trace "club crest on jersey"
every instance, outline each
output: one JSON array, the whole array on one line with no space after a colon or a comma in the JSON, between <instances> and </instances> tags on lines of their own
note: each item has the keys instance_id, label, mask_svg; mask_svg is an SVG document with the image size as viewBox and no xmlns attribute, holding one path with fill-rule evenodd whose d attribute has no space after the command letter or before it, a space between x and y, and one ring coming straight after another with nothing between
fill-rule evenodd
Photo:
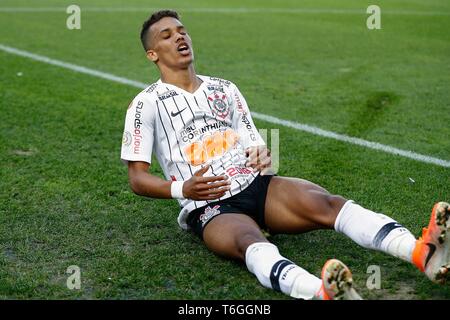
<instances>
[{"instance_id":1,"label":"club crest on jersey","mask_svg":"<svg viewBox=\"0 0 450 320\"><path fill-rule=\"evenodd\" d=\"M229 107L228 100L226 94L222 93L223 92L214 91L213 93L208 96L208 100L211 101L212 108L213 113L220 118L224 119L228 116L229 112Z\"/></svg>"},{"instance_id":2,"label":"club crest on jersey","mask_svg":"<svg viewBox=\"0 0 450 320\"><path fill-rule=\"evenodd\" d=\"M220 205L215 205L215 206L211 208L210 206L206 207L203 214L202 215L201 214L199 218L203 226L213 217L221 213L220 212L218 209L220 208Z\"/></svg>"}]
</instances>

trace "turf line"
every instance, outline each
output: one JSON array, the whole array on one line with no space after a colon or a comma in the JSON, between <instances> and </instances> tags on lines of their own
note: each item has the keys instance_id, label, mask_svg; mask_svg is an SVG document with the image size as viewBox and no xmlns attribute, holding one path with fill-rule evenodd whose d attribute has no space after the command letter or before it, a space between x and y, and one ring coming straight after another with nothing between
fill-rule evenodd
<instances>
[{"instance_id":1,"label":"turf line","mask_svg":"<svg viewBox=\"0 0 450 320\"><path fill-rule=\"evenodd\" d=\"M378 143L325 130L309 125L281 119L268 115L252 111L252 116L256 119L310 133L316 135L360 146L411 159L424 163L428 163L444 167L450 167L450 161L416 153L411 151L399 149L394 147ZM113 75L108 73L69 63L54 59L15 48L0 44L0 50L8 53L53 65L77 72L128 85L142 89L148 86L148 84Z\"/></svg>"}]
</instances>

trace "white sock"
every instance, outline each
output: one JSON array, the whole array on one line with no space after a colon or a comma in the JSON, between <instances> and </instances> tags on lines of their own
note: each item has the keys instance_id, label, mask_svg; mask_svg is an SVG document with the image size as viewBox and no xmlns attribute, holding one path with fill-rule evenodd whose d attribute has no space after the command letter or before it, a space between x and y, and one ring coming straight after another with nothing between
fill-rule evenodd
<instances>
[{"instance_id":1,"label":"white sock","mask_svg":"<svg viewBox=\"0 0 450 320\"><path fill-rule=\"evenodd\" d=\"M246 251L245 259L248 270L255 275L261 284L265 287L280 291L295 298L302 299L311 299L320 289L322 282L321 280L282 256L280 254L276 246L267 242L257 242L249 246Z\"/></svg>"},{"instance_id":2,"label":"white sock","mask_svg":"<svg viewBox=\"0 0 450 320\"><path fill-rule=\"evenodd\" d=\"M412 260L412 254L416 241L415 237L408 230L392 219L385 215L373 212L364 208L350 200L346 202L340 211L335 222L335 230L346 235L363 247L379 250L400 258L409 262Z\"/></svg>"}]
</instances>

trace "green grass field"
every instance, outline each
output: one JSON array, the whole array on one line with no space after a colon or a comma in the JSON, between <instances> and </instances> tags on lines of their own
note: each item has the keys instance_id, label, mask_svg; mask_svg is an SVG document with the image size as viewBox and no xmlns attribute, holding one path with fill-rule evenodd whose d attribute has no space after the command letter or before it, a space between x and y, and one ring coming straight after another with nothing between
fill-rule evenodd
<instances>
[{"instance_id":1,"label":"green grass field","mask_svg":"<svg viewBox=\"0 0 450 320\"><path fill-rule=\"evenodd\" d=\"M450 161L450 3L438 0L416 1L376 1L382 11L382 30L367 30L365 9L371 2L353 0L339 1L225 1L214 5L209 1L77 1L81 8L81 30L67 30L65 8L74 1L44 1L2 0L0 4L0 44L150 84L158 79L157 69L146 60L139 39L140 27L153 8L174 8L180 12L194 42L197 73L230 79L237 84L253 111ZM140 89L98 78L0 51L0 299L290 299L285 295L263 288L243 264L223 259L210 253L196 237L181 230L176 221L179 209L175 200L154 200L136 196L129 190L126 167L119 161L124 118L127 106ZM308 179L376 211L391 215L418 236L428 221L432 205L439 200L450 201L450 169L326 138L261 121L254 120L259 128L280 130L280 166L278 174ZM450 299L450 285L434 285L411 265L381 253L360 248L344 236L330 230L297 235L279 235L271 238L285 256L318 276L325 260L336 256L353 270L356 287L366 299ZM366 289L367 267L378 264L381 269L381 290ZM81 267L81 290L68 290L66 270L71 264ZM18 7L35 8L40 10L11 10ZM154 173L163 174L155 164Z\"/></svg>"}]
</instances>

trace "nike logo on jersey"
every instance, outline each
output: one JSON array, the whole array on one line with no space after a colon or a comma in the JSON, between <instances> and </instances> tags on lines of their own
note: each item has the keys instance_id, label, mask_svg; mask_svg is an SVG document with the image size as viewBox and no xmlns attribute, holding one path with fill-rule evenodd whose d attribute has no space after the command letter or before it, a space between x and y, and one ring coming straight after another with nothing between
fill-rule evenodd
<instances>
[{"instance_id":1,"label":"nike logo on jersey","mask_svg":"<svg viewBox=\"0 0 450 320\"><path fill-rule=\"evenodd\" d=\"M185 106L185 108L179 111L174 113L172 110L171 115L173 117L175 117L185 110L186 108Z\"/></svg>"},{"instance_id":2,"label":"nike logo on jersey","mask_svg":"<svg viewBox=\"0 0 450 320\"><path fill-rule=\"evenodd\" d=\"M436 246L434 244L430 243L426 243L426 244L429 248L429 251L424 264L424 268L426 266L433 255L436 249Z\"/></svg>"}]
</instances>

